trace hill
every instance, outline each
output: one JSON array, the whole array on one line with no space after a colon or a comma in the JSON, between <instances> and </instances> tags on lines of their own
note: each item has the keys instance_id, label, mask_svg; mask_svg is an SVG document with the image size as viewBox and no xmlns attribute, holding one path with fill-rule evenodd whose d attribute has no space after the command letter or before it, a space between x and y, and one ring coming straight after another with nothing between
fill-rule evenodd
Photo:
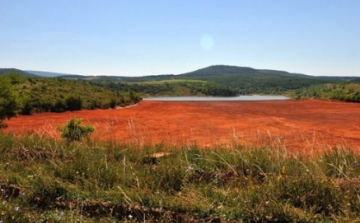
<instances>
[{"instance_id":1,"label":"hill","mask_svg":"<svg viewBox=\"0 0 360 223\"><path fill-rule=\"evenodd\" d=\"M138 94L130 91L125 91L121 89L117 90L113 90L100 86L96 86L88 82L84 81L63 79L61 78L30 77L26 77L19 75L19 71L11 74L11 76L3 77L0 76L0 80L7 78L11 78L11 83L14 89L14 93L18 100L20 113L25 114L30 114L34 112L59 112L86 109L109 108L114 108L118 106L125 106L137 103L141 100Z\"/></svg>"},{"instance_id":2,"label":"hill","mask_svg":"<svg viewBox=\"0 0 360 223\"><path fill-rule=\"evenodd\" d=\"M20 76L27 77L37 77L39 76L28 72L13 68L0 68L0 76L3 75L5 75L11 73L16 73L20 75Z\"/></svg>"},{"instance_id":3,"label":"hill","mask_svg":"<svg viewBox=\"0 0 360 223\"><path fill-rule=\"evenodd\" d=\"M43 77L58 77L76 75L74 74L70 74L62 73L54 72L40 71L26 70L26 72L32 74Z\"/></svg>"},{"instance_id":4,"label":"hill","mask_svg":"<svg viewBox=\"0 0 360 223\"><path fill-rule=\"evenodd\" d=\"M208 67L191 72L178 75L184 78L214 81L221 85L225 85L237 89L240 94L257 93L282 93L286 91L307 87L329 83L341 83L345 81L352 81L360 78L352 77L319 77L302 74L289 73L285 71L253 69L254 68L231 66L217 65Z\"/></svg>"},{"instance_id":5,"label":"hill","mask_svg":"<svg viewBox=\"0 0 360 223\"><path fill-rule=\"evenodd\" d=\"M107 85L114 89L126 87L146 94L150 94L154 91L158 95L163 93L167 95L178 95L182 93L175 92L171 93L171 89L166 88L166 92L161 90L157 91L153 90L149 90L149 88L154 89L154 85L147 87L145 83L154 83L158 84L157 89L164 88L164 84L169 87L174 86L173 89L176 89L174 80L180 80L185 81L193 80L202 81L202 87L206 83L210 83L213 89L221 89L223 90L211 90L212 94L207 94L206 90L199 90L192 85L190 92L205 93L205 95L211 95L216 96L223 95L250 94L282 94L288 91L303 88L331 83L332 84L337 84L346 82L359 81L360 77L320 77L277 70L261 69L256 69L248 67L243 67L220 65L216 65L177 75L170 74L166 75L157 75L138 77L125 77L103 76L92 77L91 81ZM82 77L82 79L89 80L90 77ZM227 89L232 92L224 91L223 89ZM189 87L189 83L184 84ZM137 84L141 84L140 88ZM181 84L178 81L177 85Z\"/></svg>"},{"instance_id":6,"label":"hill","mask_svg":"<svg viewBox=\"0 0 360 223\"><path fill-rule=\"evenodd\" d=\"M179 75L186 76L202 76L207 77L216 75L231 74L235 74L239 75L239 74L243 75L244 74L249 75L256 74L258 71L255 69L248 67L226 66L228 65L215 65L207 67L190 72Z\"/></svg>"},{"instance_id":7,"label":"hill","mask_svg":"<svg viewBox=\"0 0 360 223\"><path fill-rule=\"evenodd\" d=\"M353 102L360 102L360 82L354 82L338 84L327 84L305 88L298 89L291 91L287 93L290 97L298 99L306 98L323 99L336 100L340 101Z\"/></svg>"},{"instance_id":8,"label":"hill","mask_svg":"<svg viewBox=\"0 0 360 223\"><path fill-rule=\"evenodd\" d=\"M65 74L52 72L30 71L34 74L46 76L56 76L57 78L89 81L89 83L114 90L132 90L147 95L169 95L173 96L180 95L201 95L224 96L230 96L242 94L284 94L286 91L306 88L328 84L339 84L351 82L360 82L360 77L322 77L276 70L264 69L256 69L248 67L244 67L221 65L215 65L193 71L176 75L172 74L156 75L137 77L115 76L87 76L71 74Z\"/></svg>"}]
</instances>

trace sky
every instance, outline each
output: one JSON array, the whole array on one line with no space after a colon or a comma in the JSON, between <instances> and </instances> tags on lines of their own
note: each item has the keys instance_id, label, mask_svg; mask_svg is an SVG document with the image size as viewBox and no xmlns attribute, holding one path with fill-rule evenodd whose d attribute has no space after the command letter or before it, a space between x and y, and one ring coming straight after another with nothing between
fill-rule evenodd
<instances>
[{"instance_id":1,"label":"sky","mask_svg":"<svg viewBox=\"0 0 360 223\"><path fill-rule=\"evenodd\" d=\"M87 75L103 75L136 76L164 74L180 74L213 65L229 65L249 67L260 69L273 69L319 76L360 76L360 0L193 0L50 0L0 0L0 68L15 68L25 70L46 71Z\"/></svg>"}]
</instances>

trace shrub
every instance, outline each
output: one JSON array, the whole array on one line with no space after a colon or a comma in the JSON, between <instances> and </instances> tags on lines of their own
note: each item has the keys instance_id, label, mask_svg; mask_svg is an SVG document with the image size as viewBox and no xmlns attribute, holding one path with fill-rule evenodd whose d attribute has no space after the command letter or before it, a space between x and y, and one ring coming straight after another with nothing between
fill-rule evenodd
<instances>
[{"instance_id":1,"label":"shrub","mask_svg":"<svg viewBox=\"0 0 360 223\"><path fill-rule=\"evenodd\" d=\"M26 101L25 103L24 101L24 104L21 110L21 114L24 115L31 115L33 108L33 107L30 101Z\"/></svg>"},{"instance_id":2,"label":"shrub","mask_svg":"<svg viewBox=\"0 0 360 223\"><path fill-rule=\"evenodd\" d=\"M18 105L17 96L13 87L12 82L16 82L15 81L17 77L14 73L14 75L9 75L4 77L0 77L0 125L0 129L6 127L7 125L2 121L4 120L16 116L18 108Z\"/></svg>"},{"instance_id":3,"label":"shrub","mask_svg":"<svg viewBox=\"0 0 360 223\"><path fill-rule=\"evenodd\" d=\"M141 98L139 94L135 93L134 91L130 91L129 93L129 97L132 103L136 103L135 104L140 102L142 98Z\"/></svg>"},{"instance_id":4,"label":"shrub","mask_svg":"<svg viewBox=\"0 0 360 223\"><path fill-rule=\"evenodd\" d=\"M109 104L110 108L114 108L112 109L116 108L117 104L116 100L112 98L113 99L111 99Z\"/></svg>"},{"instance_id":5,"label":"shrub","mask_svg":"<svg viewBox=\"0 0 360 223\"><path fill-rule=\"evenodd\" d=\"M51 109L52 112L64 112L66 109L66 105L64 101L60 99L58 99Z\"/></svg>"},{"instance_id":6,"label":"shrub","mask_svg":"<svg viewBox=\"0 0 360 223\"><path fill-rule=\"evenodd\" d=\"M68 109L68 110L72 111L77 110L81 110L82 108L82 101L80 97L76 98L72 96L68 98L67 97L65 104L66 102L66 105Z\"/></svg>"},{"instance_id":7,"label":"shrub","mask_svg":"<svg viewBox=\"0 0 360 223\"><path fill-rule=\"evenodd\" d=\"M71 120L67 122L65 126L60 126L59 125L58 130L62 132L61 135L61 136L69 141L80 141L83 137L87 137L88 136L93 132L95 131L95 127L91 126L92 125L82 126L80 125L82 121L82 119L80 119L72 118Z\"/></svg>"}]
</instances>

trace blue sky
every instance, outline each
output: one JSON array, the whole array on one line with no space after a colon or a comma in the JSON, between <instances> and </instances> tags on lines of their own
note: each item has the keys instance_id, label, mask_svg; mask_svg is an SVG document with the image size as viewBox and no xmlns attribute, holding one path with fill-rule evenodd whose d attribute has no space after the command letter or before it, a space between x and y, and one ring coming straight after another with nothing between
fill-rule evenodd
<instances>
[{"instance_id":1,"label":"blue sky","mask_svg":"<svg viewBox=\"0 0 360 223\"><path fill-rule=\"evenodd\" d=\"M315 75L360 76L360 0L226 0L222 1L202 0L184 0L180 1L158 0L154 1L118 0L0 0L0 68L11 67L26 70L35 70L92 75L112 75L133 76L163 74L178 74L217 64L244 66L256 68L285 70L291 72L297 72Z\"/></svg>"}]
</instances>

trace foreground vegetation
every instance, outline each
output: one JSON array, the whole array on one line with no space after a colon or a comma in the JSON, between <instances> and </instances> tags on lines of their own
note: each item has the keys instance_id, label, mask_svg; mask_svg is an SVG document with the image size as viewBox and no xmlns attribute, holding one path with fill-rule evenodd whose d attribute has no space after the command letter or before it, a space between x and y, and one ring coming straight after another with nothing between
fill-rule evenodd
<instances>
[{"instance_id":1,"label":"foreground vegetation","mask_svg":"<svg viewBox=\"0 0 360 223\"><path fill-rule=\"evenodd\" d=\"M162 145L149 146L125 145L110 141L104 142L88 139L81 142L71 142L64 140L48 138L33 134L20 137L0 132L0 221L5 222L182 222L351 222L360 220L360 170L359 163L360 155L344 148L339 147L316 157L305 157L288 154L285 148L262 147L258 148L235 145L232 149L214 148L210 150L200 150L195 146L173 147Z\"/></svg>"}]
</instances>

